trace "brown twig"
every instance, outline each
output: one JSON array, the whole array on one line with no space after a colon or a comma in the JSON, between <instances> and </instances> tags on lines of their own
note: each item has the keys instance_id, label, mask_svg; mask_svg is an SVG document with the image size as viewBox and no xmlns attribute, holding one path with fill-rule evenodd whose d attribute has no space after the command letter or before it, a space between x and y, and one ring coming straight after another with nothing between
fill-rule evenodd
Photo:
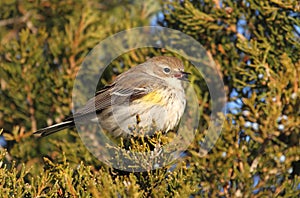
<instances>
[{"instance_id":1,"label":"brown twig","mask_svg":"<svg viewBox=\"0 0 300 198\"><path fill-rule=\"evenodd\" d=\"M12 24L19 23L23 23L27 21L31 14L32 13L28 12L26 14L21 17L16 18L12 18L1 20L0 21L0 27L5 26Z\"/></svg>"}]
</instances>

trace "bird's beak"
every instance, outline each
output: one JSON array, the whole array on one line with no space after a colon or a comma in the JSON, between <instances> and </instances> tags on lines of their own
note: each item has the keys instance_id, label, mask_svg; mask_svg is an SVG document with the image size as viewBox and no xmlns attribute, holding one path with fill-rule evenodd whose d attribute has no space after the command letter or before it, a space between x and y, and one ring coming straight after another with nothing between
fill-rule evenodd
<instances>
[{"instance_id":1,"label":"bird's beak","mask_svg":"<svg viewBox=\"0 0 300 198\"><path fill-rule=\"evenodd\" d=\"M188 76L192 73L190 73L182 71L181 71L177 73L173 76L180 80L187 81L189 82Z\"/></svg>"}]
</instances>

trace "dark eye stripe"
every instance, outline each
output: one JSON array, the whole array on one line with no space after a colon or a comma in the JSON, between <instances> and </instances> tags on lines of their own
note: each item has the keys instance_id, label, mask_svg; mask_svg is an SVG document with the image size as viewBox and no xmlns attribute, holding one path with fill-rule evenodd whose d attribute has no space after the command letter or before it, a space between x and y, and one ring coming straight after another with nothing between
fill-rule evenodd
<instances>
[{"instance_id":1,"label":"dark eye stripe","mask_svg":"<svg viewBox=\"0 0 300 198\"><path fill-rule=\"evenodd\" d=\"M163 69L165 73L169 73L170 72L170 68L167 68L167 67Z\"/></svg>"}]
</instances>

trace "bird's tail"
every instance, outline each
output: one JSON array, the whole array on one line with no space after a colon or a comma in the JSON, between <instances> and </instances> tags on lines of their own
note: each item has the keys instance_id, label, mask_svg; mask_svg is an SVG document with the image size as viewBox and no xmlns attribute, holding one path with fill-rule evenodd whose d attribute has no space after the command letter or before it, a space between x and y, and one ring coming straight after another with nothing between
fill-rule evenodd
<instances>
[{"instance_id":1,"label":"bird's tail","mask_svg":"<svg viewBox=\"0 0 300 198\"><path fill-rule=\"evenodd\" d=\"M34 134L36 134L42 136L42 137L47 136L51 134L55 133L61 130L75 126L74 120L72 119L73 120L68 120L54 125L48 126L50 127L43 128L33 133Z\"/></svg>"}]
</instances>

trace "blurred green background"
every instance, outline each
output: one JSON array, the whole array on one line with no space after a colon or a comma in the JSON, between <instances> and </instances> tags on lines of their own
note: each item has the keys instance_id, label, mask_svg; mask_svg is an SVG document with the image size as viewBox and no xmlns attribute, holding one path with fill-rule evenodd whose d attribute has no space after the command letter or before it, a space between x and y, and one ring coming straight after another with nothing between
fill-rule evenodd
<instances>
[{"instance_id":1,"label":"blurred green background","mask_svg":"<svg viewBox=\"0 0 300 198\"><path fill-rule=\"evenodd\" d=\"M244 0L137 1L127 0L98 1L94 0L46 0L32 1L2 0L0 4L0 129L2 132L0 166L0 197L173 197L298 197L300 192L300 69L300 6L298 1L288 0L272 0L268 1ZM221 135L213 149L202 158L199 154L199 142L206 132L206 124L210 118L210 102L206 88L201 77L194 79L201 111L200 129L195 140L177 163L157 170L140 173L131 173L115 170L98 161L84 146L75 130L71 129L46 138L39 139L32 136L32 132L38 129L61 121L72 112L72 90L75 77L85 56L97 43L111 35L127 29L147 25L155 25L176 29L198 40L206 49L208 54L215 62L224 81L227 97L227 115ZM150 57L161 54L174 55L163 49L142 48L128 52L111 63L112 69L107 70L100 84L104 85L120 73Z\"/></svg>"}]
</instances>

